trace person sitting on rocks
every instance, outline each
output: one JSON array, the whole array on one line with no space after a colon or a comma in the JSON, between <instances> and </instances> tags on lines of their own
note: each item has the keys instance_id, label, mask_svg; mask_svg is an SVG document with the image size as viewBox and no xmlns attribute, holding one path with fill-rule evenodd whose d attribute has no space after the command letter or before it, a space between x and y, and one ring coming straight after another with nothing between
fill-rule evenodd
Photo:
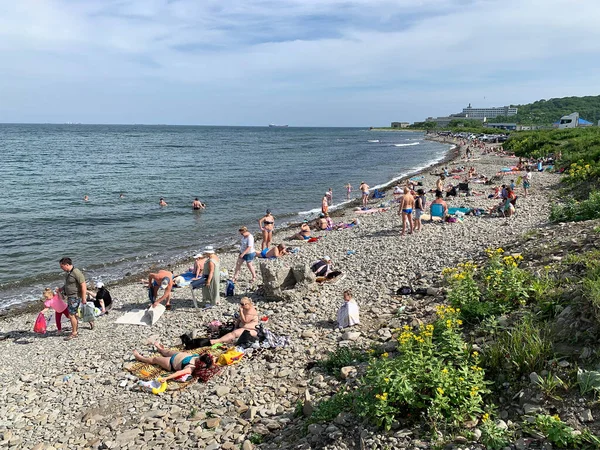
<instances>
[{"instance_id":1,"label":"person sitting on rocks","mask_svg":"<svg viewBox=\"0 0 600 450\"><path fill-rule=\"evenodd\" d=\"M360 324L359 317L359 307L353 298L352 294L350 290L346 290L343 294L344 302L339 309L337 315L338 328L343 329L355 325Z\"/></svg>"},{"instance_id":2,"label":"person sitting on rocks","mask_svg":"<svg viewBox=\"0 0 600 450\"><path fill-rule=\"evenodd\" d=\"M211 345L218 343L227 343L225 344L235 343L240 336L246 331L248 331L252 337L256 337L257 333L256 328L259 324L258 313L250 298L248 297L243 297L240 301L240 306L237 318L235 322L235 329L231 332L217 339L212 339L209 341Z\"/></svg>"},{"instance_id":3,"label":"person sitting on rocks","mask_svg":"<svg viewBox=\"0 0 600 450\"><path fill-rule=\"evenodd\" d=\"M309 240L311 236L311 232L310 227L307 220L304 220L302 224L301 223L300 231L294 235L293 235L291 239L305 240Z\"/></svg>"},{"instance_id":4,"label":"person sitting on rocks","mask_svg":"<svg viewBox=\"0 0 600 450\"><path fill-rule=\"evenodd\" d=\"M326 214L322 213L320 213L319 218L317 222L317 227L318 229L323 231L327 230L328 225L327 223Z\"/></svg>"},{"instance_id":5,"label":"person sitting on rocks","mask_svg":"<svg viewBox=\"0 0 600 450\"><path fill-rule=\"evenodd\" d=\"M311 271L317 276L317 281L322 280L327 280L332 279L336 277L342 273L341 271L333 270L332 265L332 261L329 256L325 256L317 261L313 263L310 267Z\"/></svg>"},{"instance_id":6,"label":"person sitting on rocks","mask_svg":"<svg viewBox=\"0 0 600 450\"><path fill-rule=\"evenodd\" d=\"M439 204L443 205L444 209L444 218L447 216L448 212L448 208L447 204L443 199L443 193L440 191L436 191L436 199L431 203L434 204Z\"/></svg>"},{"instance_id":7,"label":"person sitting on rocks","mask_svg":"<svg viewBox=\"0 0 600 450\"><path fill-rule=\"evenodd\" d=\"M198 371L206 368L207 364L202 360L203 355L194 354L190 353L167 349L159 343L155 341L154 345L161 356L145 357L140 354L136 349L133 353L136 360L145 363L159 366L164 369L175 373L165 377L158 378L159 383L186 375L190 375L193 377L198 377Z\"/></svg>"},{"instance_id":8,"label":"person sitting on rocks","mask_svg":"<svg viewBox=\"0 0 600 450\"><path fill-rule=\"evenodd\" d=\"M112 307L112 296L108 290L101 281L97 281L95 284L97 291L94 299L93 300L95 307L100 309L102 314L107 314Z\"/></svg>"}]
</instances>

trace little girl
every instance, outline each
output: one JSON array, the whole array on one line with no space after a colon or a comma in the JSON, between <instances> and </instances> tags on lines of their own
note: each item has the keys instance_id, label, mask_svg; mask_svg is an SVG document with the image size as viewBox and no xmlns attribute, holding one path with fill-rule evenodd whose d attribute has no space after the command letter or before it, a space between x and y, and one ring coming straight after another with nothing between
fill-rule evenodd
<instances>
[{"instance_id":1,"label":"little girl","mask_svg":"<svg viewBox=\"0 0 600 450\"><path fill-rule=\"evenodd\" d=\"M40 312L44 313L50 309L54 309L55 315L56 325L58 332L61 332L61 318L63 314L68 318L70 317L66 304L63 300L61 295L58 291L55 293L49 288L45 288L43 292L43 297L42 301L44 302L45 308Z\"/></svg>"}]
</instances>

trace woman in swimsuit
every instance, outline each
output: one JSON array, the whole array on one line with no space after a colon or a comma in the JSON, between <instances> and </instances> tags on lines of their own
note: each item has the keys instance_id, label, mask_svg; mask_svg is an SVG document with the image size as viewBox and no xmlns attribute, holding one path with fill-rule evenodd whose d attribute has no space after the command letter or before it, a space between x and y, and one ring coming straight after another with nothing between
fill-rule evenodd
<instances>
[{"instance_id":1,"label":"woman in swimsuit","mask_svg":"<svg viewBox=\"0 0 600 450\"><path fill-rule=\"evenodd\" d=\"M169 376L159 379L161 381L177 378L183 375L194 375L200 355L177 351L164 348L164 346L157 342L153 344L160 354L162 356L144 357L138 351L134 351L133 354L136 359L141 362L160 366L162 368L174 372ZM202 364L200 368L204 367Z\"/></svg>"},{"instance_id":2,"label":"woman in swimsuit","mask_svg":"<svg viewBox=\"0 0 600 450\"><path fill-rule=\"evenodd\" d=\"M240 300L239 317L235 323L236 329L218 339L211 339L210 344L212 345L216 343L234 343L241 336L244 331L248 330L253 337L257 336L256 326L259 324L258 313L249 297L244 297Z\"/></svg>"},{"instance_id":3,"label":"woman in swimsuit","mask_svg":"<svg viewBox=\"0 0 600 450\"><path fill-rule=\"evenodd\" d=\"M305 220L302 224L299 232L293 236L292 235L292 239L307 240L309 240L311 236L311 232L310 227L307 220Z\"/></svg>"},{"instance_id":4,"label":"woman in swimsuit","mask_svg":"<svg viewBox=\"0 0 600 450\"><path fill-rule=\"evenodd\" d=\"M261 250L269 247L271 243L273 230L274 230L274 218L272 215L270 210L267 210L265 216L259 219L258 223L260 228L262 232L262 237L263 237L261 245Z\"/></svg>"}]
</instances>

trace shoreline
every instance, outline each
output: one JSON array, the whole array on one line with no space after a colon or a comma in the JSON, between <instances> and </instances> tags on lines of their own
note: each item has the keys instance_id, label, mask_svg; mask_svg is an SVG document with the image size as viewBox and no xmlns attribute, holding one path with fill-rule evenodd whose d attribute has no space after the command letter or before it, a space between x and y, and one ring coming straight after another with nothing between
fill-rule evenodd
<instances>
[{"instance_id":1,"label":"shoreline","mask_svg":"<svg viewBox=\"0 0 600 450\"><path fill-rule=\"evenodd\" d=\"M371 187L371 191L376 188L387 193L395 185L403 182L412 177L423 175L427 172L448 164L460 157L460 146L452 142L423 134L423 139L451 146L445 152L441 160L397 178L386 181L379 185ZM32 313L38 310L38 303L36 299L20 303L12 304L0 309L0 319L17 315ZM149 273L158 268L156 262L146 269L128 273L113 281L106 281L106 286L111 289L134 283L141 278L147 277ZM336 218L345 216L347 212L360 205L360 197L355 197L336 206L330 207L330 217ZM182 257L168 263L161 268L173 271L187 265L193 265L193 257ZM301 219L294 223L291 219L287 223L276 228L273 234L274 242L277 236L283 233L292 234L292 229L300 225ZM235 254L238 244L227 244L220 246L216 246L215 250L220 254ZM257 244L261 239L261 232L253 233ZM306 216L313 216L309 220L317 218L319 213L313 213ZM191 254L195 251L189 250L185 252ZM393 131L408 131L406 130L389 130ZM300 215L300 211L296 215Z\"/></svg>"}]
</instances>

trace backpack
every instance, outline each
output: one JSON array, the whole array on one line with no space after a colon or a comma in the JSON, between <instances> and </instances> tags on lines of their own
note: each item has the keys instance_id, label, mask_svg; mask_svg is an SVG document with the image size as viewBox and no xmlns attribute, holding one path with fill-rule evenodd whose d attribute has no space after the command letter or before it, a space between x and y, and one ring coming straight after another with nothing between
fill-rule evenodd
<instances>
[{"instance_id":1,"label":"backpack","mask_svg":"<svg viewBox=\"0 0 600 450\"><path fill-rule=\"evenodd\" d=\"M234 296L234 292L235 286L234 282L231 280L227 280L226 289L226 297L229 297Z\"/></svg>"},{"instance_id":2,"label":"backpack","mask_svg":"<svg viewBox=\"0 0 600 450\"><path fill-rule=\"evenodd\" d=\"M411 295L413 292L412 288L408 286L401 286L396 292L397 295Z\"/></svg>"}]
</instances>

